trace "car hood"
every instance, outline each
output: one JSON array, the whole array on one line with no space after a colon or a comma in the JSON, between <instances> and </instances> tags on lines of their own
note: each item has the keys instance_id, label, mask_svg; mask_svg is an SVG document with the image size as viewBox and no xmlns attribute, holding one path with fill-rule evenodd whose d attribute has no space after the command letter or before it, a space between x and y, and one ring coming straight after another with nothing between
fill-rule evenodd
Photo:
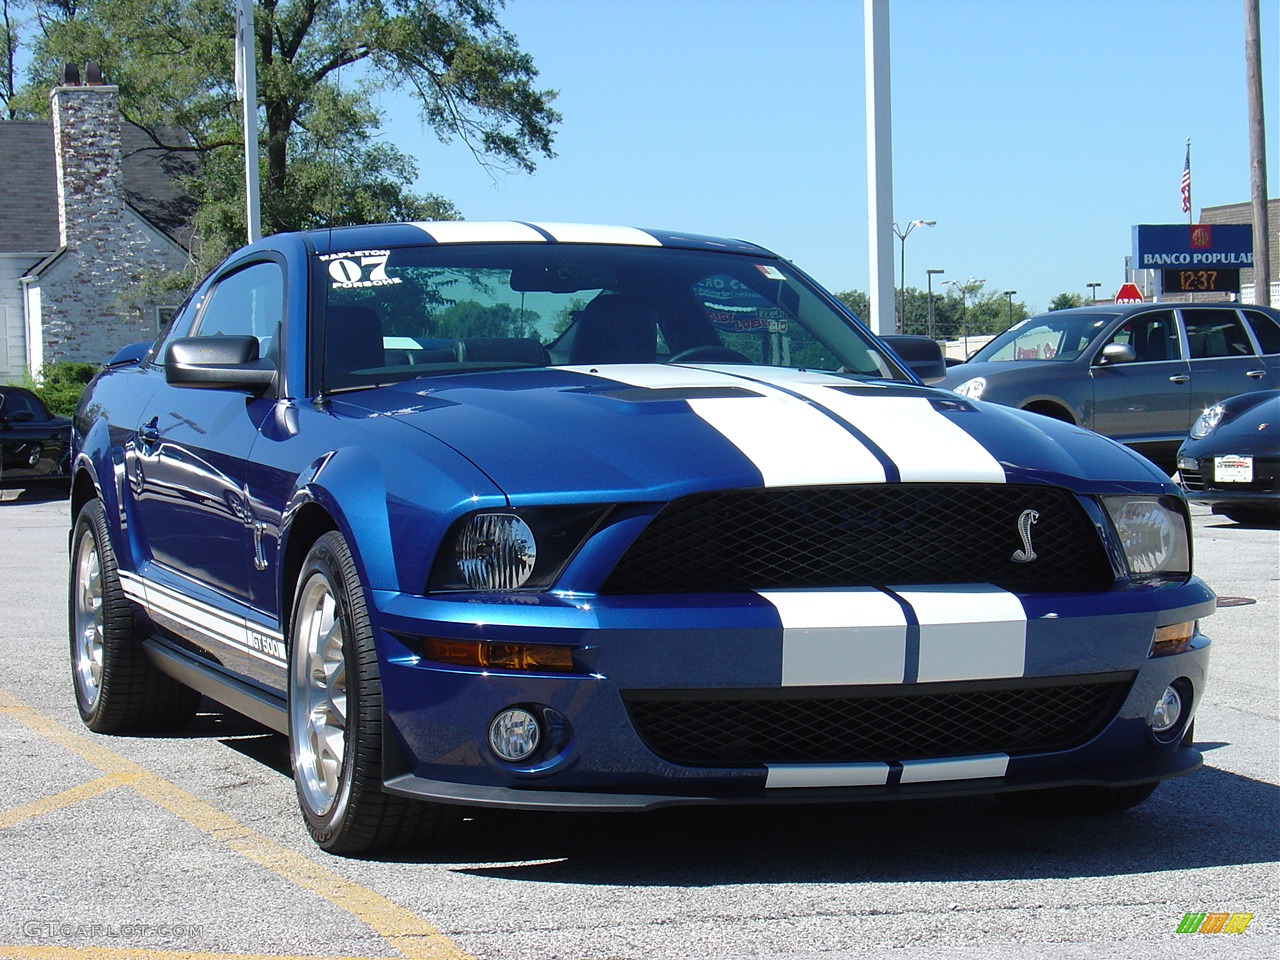
<instances>
[{"instance_id":1,"label":"car hood","mask_svg":"<svg viewBox=\"0 0 1280 960\"><path fill-rule=\"evenodd\" d=\"M469 459L509 496L527 503L556 499L659 500L703 490L883 482L1044 482L1093 491L1147 489L1169 482L1142 458L1091 432L1044 417L986 403L973 403L946 390L765 367L646 364L525 369L422 379L334 397L334 412L347 417L390 419L441 440Z\"/></svg>"},{"instance_id":2,"label":"car hood","mask_svg":"<svg viewBox=\"0 0 1280 960\"><path fill-rule=\"evenodd\" d=\"M945 378L936 385L942 388L953 389L969 380L978 377L984 377L989 380L1018 382L1039 378L1054 378L1054 370L1064 374L1069 368L1070 361L1022 360L979 362L970 361L949 367Z\"/></svg>"}]
</instances>

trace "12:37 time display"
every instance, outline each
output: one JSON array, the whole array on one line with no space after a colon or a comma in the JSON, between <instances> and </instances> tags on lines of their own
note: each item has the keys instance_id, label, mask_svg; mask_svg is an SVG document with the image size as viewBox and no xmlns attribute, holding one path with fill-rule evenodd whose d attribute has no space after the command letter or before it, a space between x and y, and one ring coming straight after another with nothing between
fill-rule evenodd
<instances>
[{"instance_id":1,"label":"12:37 time display","mask_svg":"<svg viewBox=\"0 0 1280 960\"><path fill-rule=\"evenodd\" d=\"M1167 269L1163 271L1163 289L1167 292L1239 292L1239 268L1234 268L1222 269Z\"/></svg>"}]
</instances>

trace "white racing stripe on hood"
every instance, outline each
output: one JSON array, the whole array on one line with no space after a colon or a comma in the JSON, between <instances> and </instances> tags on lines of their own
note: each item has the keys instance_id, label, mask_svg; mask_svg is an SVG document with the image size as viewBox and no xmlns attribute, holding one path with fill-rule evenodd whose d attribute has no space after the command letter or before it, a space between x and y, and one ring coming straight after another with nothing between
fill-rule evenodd
<instances>
[{"instance_id":1,"label":"white racing stripe on hood","mask_svg":"<svg viewBox=\"0 0 1280 960\"><path fill-rule=\"evenodd\" d=\"M903 683L906 654L906 620L899 602L872 587L847 589L758 591L778 612L783 627L782 686L849 684Z\"/></svg>"},{"instance_id":2,"label":"white racing stripe on hood","mask_svg":"<svg viewBox=\"0 0 1280 960\"><path fill-rule=\"evenodd\" d=\"M938 412L926 397L854 394L801 380L789 386L852 424L883 450L898 467L903 482L1006 482L1006 475L1002 466L981 444L945 415Z\"/></svg>"},{"instance_id":3,"label":"white racing stripe on hood","mask_svg":"<svg viewBox=\"0 0 1280 960\"><path fill-rule=\"evenodd\" d=\"M891 587L897 595L911 606L920 624L919 682L1021 677L1025 674L1027 618L1020 598L991 584Z\"/></svg>"},{"instance_id":4,"label":"white racing stripe on hood","mask_svg":"<svg viewBox=\"0 0 1280 960\"><path fill-rule=\"evenodd\" d=\"M643 388L664 389L687 387L737 387L759 396L690 399L686 401L695 414L711 425L756 466L766 487L777 487L845 483L884 483L885 469L868 448L838 422L810 404L783 391L727 373L676 365L654 364L563 367L561 368Z\"/></svg>"}]
</instances>

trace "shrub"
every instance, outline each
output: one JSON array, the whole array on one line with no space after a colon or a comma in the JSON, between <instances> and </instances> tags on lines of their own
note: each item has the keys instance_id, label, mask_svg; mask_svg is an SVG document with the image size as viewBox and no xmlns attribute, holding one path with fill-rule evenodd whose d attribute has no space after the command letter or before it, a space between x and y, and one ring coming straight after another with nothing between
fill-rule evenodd
<instances>
[{"instance_id":1,"label":"shrub","mask_svg":"<svg viewBox=\"0 0 1280 960\"><path fill-rule=\"evenodd\" d=\"M60 361L43 365L38 383L28 380L27 386L40 397L52 415L69 417L73 414L84 388L101 369L97 364L83 362Z\"/></svg>"}]
</instances>

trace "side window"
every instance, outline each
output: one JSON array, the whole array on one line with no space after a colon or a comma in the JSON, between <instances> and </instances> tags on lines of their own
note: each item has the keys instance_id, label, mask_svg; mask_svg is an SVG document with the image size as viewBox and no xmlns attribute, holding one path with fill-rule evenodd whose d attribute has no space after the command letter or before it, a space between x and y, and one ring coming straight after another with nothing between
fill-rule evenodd
<instances>
[{"instance_id":1,"label":"side window","mask_svg":"<svg viewBox=\"0 0 1280 960\"><path fill-rule=\"evenodd\" d=\"M6 417L14 418L21 414L30 414L33 420L42 421L48 418L38 401L33 397L23 392L8 393L8 401L5 406Z\"/></svg>"},{"instance_id":2,"label":"side window","mask_svg":"<svg viewBox=\"0 0 1280 960\"><path fill-rule=\"evenodd\" d=\"M278 348L279 330L284 308L284 282L280 267L273 262L253 264L219 280L208 296L208 301L192 334L202 336L254 336L260 341L259 356L274 356Z\"/></svg>"},{"instance_id":3,"label":"side window","mask_svg":"<svg viewBox=\"0 0 1280 960\"><path fill-rule=\"evenodd\" d=\"M1154 362L1180 359L1181 351L1172 311L1157 311L1141 314L1126 321L1113 333L1108 343L1130 344L1134 349L1137 362Z\"/></svg>"},{"instance_id":4,"label":"side window","mask_svg":"<svg viewBox=\"0 0 1280 960\"><path fill-rule=\"evenodd\" d=\"M1263 354L1280 354L1280 325L1271 317L1258 311L1244 310L1245 318L1252 330Z\"/></svg>"},{"instance_id":5,"label":"side window","mask_svg":"<svg viewBox=\"0 0 1280 960\"><path fill-rule=\"evenodd\" d=\"M1183 310L1191 359L1249 356L1254 353L1238 315L1234 310L1224 309Z\"/></svg>"}]
</instances>

